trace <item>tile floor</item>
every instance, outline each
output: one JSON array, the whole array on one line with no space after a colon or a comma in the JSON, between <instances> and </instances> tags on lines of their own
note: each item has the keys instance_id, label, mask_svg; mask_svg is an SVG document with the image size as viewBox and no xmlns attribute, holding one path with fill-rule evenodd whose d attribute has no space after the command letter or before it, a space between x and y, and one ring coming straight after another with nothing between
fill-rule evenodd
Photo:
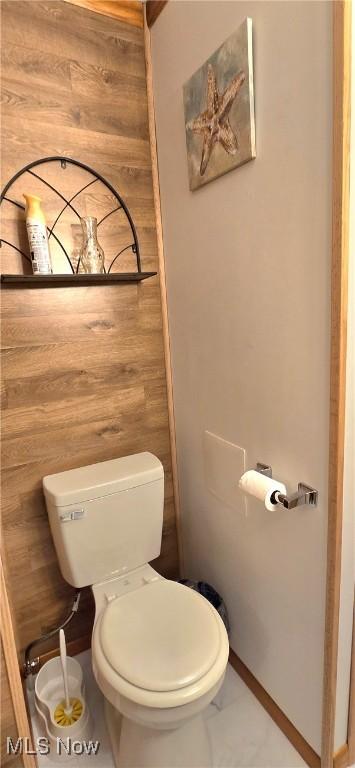
<instances>
[{"instance_id":1,"label":"tile floor","mask_svg":"<svg viewBox=\"0 0 355 768\"><path fill-rule=\"evenodd\" d=\"M301 768L305 763L232 668L229 664L222 688L213 702L208 708L205 715L213 754L213 768ZM83 667L86 685L86 698L94 720L94 731L91 739L100 741L99 754L72 758L66 764L76 768L87 766L91 768L114 768L114 764L104 719L103 698L92 675L90 651L86 651L76 657ZM54 759L41 755L38 759L39 768L52 768L64 764L61 758ZM29 693L29 700L33 730L35 740L40 734L34 707L33 693Z\"/></svg>"}]
</instances>

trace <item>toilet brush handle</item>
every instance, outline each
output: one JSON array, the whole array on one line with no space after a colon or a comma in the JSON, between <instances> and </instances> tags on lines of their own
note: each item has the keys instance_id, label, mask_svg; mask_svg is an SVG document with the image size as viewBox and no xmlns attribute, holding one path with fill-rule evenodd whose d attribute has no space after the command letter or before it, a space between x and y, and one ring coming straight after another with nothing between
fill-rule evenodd
<instances>
[{"instance_id":1,"label":"toilet brush handle","mask_svg":"<svg viewBox=\"0 0 355 768\"><path fill-rule=\"evenodd\" d=\"M68 710L70 709L70 703L68 686L67 667L66 658L67 660L66 649L66 644L64 631L62 628L59 633L60 654L61 662L63 677L64 690L65 698L65 709Z\"/></svg>"}]
</instances>

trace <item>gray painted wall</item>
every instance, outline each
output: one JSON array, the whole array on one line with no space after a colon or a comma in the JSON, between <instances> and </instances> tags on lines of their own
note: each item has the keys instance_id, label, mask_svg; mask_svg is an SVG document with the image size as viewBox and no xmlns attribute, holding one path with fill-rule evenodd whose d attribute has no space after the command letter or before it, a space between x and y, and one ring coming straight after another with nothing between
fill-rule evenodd
<instances>
[{"instance_id":1,"label":"gray painted wall","mask_svg":"<svg viewBox=\"0 0 355 768\"><path fill-rule=\"evenodd\" d=\"M215 2L171 0L152 29L153 65L166 263L186 575L210 581L224 596L231 616L231 645L318 754L320 749L326 558L329 368L331 213L331 6L329 2ZM188 187L182 92L183 83L248 15L254 23L257 159L191 194ZM319 489L319 508L267 513L259 501L248 501L248 514L223 503L208 491L203 458L203 437L206 429L246 449L247 467L253 467L257 460L271 463L275 475L293 491L302 480Z\"/></svg>"}]
</instances>

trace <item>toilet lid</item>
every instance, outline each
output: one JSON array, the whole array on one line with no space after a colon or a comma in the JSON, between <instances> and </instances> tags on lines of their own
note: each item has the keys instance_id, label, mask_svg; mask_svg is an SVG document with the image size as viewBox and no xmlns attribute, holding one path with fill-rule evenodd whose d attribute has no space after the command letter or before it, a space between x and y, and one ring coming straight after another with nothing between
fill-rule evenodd
<instances>
[{"instance_id":1,"label":"toilet lid","mask_svg":"<svg viewBox=\"0 0 355 768\"><path fill-rule=\"evenodd\" d=\"M160 579L113 600L106 608L101 621L100 638L103 652L107 660L117 673L134 685L149 691L173 691L192 684L198 680L210 670L218 655L221 639L218 615L208 601L196 592L185 586L168 580Z\"/></svg>"}]
</instances>

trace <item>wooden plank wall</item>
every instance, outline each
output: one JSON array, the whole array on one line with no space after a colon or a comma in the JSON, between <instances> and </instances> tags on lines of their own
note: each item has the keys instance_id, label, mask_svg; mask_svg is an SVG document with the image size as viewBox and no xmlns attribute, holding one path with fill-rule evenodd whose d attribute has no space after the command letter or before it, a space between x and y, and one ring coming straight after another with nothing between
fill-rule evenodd
<instances>
[{"instance_id":1,"label":"wooden plank wall","mask_svg":"<svg viewBox=\"0 0 355 768\"><path fill-rule=\"evenodd\" d=\"M17 737L17 731L14 714L10 690L5 663L2 643L0 643L1 663L1 739L0 764L3 766L12 763L11 757L6 753L6 737L12 738L14 744L16 743Z\"/></svg>"},{"instance_id":2,"label":"wooden plank wall","mask_svg":"<svg viewBox=\"0 0 355 768\"><path fill-rule=\"evenodd\" d=\"M3 500L3 538L10 591L20 651L33 639L60 620L66 611L74 591L61 577L54 552L41 489L43 475L148 449L162 459L167 477L162 554L155 567L170 578L178 575L177 543L171 469L159 281L157 277L140 284L30 290L13 289L2 292ZM13 0L2 2L3 152L3 183L20 167L40 157L58 154L71 156L93 166L117 188L129 206L138 231L143 270L157 270L157 250L148 127L143 30L63 1ZM90 632L93 618L92 598L87 590L77 619L67 634L72 640ZM125 227L111 217L104 232L106 254L112 254L125 235ZM108 197L89 190L77 202L83 213L101 214ZM60 180L64 194L75 194L82 178L58 169L49 171L47 179ZM9 206L4 211L4 230L25 240L23 221ZM80 237L68 215L59 232L74 255ZM2 271L20 271L23 267L6 247L1 248ZM54 218L54 200L48 192L45 207L49 223ZM40 191L31 178L25 190L18 184L15 194L20 201L22 191ZM58 252L54 252L55 267L60 268Z\"/></svg>"},{"instance_id":3,"label":"wooden plank wall","mask_svg":"<svg viewBox=\"0 0 355 768\"><path fill-rule=\"evenodd\" d=\"M70 2L104 15L110 16L125 22L134 26L143 27L143 3L139 0L65 0L66 2Z\"/></svg>"},{"instance_id":4,"label":"wooden plank wall","mask_svg":"<svg viewBox=\"0 0 355 768\"><path fill-rule=\"evenodd\" d=\"M0 572L1 600L0 607L1 629L1 637L3 656L1 660L2 666L2 674L5 679L5 700L1 698L6 707L1 710L2 730L2 751L3 753L7 736L14 736L15 726L18 735L29 747L20 755L16 756L11 752L8 756L5 751L5 764L18 765L19 760L23 768L35 768L36 764L34 757L31 753L32 747L32 740L23 692L16 645L15 630L13 623L10 602L2 559L0 557ZM6 729L2 729L5 720ZM7 671L4 676L4 665ZM4 689L0 692L4 697ZM10 702L8 693L12 697Z\"/></svg>"}]
</instances>

